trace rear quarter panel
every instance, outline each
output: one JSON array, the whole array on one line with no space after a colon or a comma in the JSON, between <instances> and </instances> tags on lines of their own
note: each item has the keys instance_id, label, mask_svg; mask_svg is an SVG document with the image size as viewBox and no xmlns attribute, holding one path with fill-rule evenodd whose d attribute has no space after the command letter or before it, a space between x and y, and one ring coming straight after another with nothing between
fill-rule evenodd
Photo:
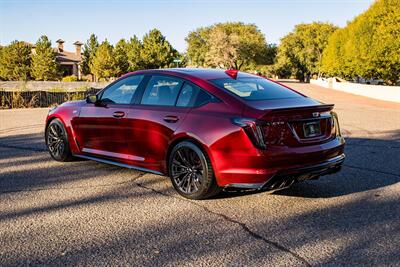
<instances>
[{"instance_id":1,"label":"rear quarter panel","mask_svg":"<svg viewBox=\"0 0 400 267\"><path fill-rule=\"evenodd\" d=\"M178 139L183 139L187 138L196 140L202 147L209 157L213 167L218 184L223 185L228 182L224 180L224 176L219 172L231 167L235 161L244 161L249 155L259 153L250 140L242 129L231 122L231 119L240 115L240 111L236 111L228 106L220 103L211 103L198 108L193 108L177 131L174 138L171 143Z\"/></svg>"}]
</instances>

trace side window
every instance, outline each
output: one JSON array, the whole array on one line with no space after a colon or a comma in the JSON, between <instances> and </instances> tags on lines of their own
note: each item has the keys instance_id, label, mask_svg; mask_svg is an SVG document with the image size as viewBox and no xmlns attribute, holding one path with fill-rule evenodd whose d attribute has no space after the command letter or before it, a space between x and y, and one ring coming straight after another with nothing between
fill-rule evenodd
<instances>
[{"instance_id":1,"label":"side window","mask_svg":"<svg viewBox=\"0 0 400 267\"><path fill-rule=\"evenodd\" d=\"M119 104L127 104L131 103L131 100L135 92L138 87L144 76L142 75L133 75L135 76L130 76L119 81L114 84L110 87L105 90L101 97L101 101L106 103Z\"/></svg>"},{"instance_id":2,"label":"side window","mask_svg":"<svg viewBox=\"0 0 400 267\"><path fill-rule=\"evenodd\" d=\"M189 107L200 106L212 100L212 96L208 93L203 90L199 87L195 85L188 82L185 82L185 83L179 95L176 106L183 107Z\"/></svg>"},{"instance_id":3,"label":"side window","mask_svg":"<svg viewBox=\"0 0 400 267\"><path fill-rule=\"evenodd\" d=\"M191 103L190 103L195 92L194 92L195 90L193 86L188 83L185 83L179 95L176 106L181 107L186 107L190 106Z\"/></svg>"},{"instance_id":4,"label":"side window","mask_svg":"<svg viewBox=\"0 0 400 267\"><path fill-rule=\"evenodd\" d=\"M154 105L170 106L174 106L181 87L183 82L182 80L177 78L165 76L153 76L150 80L144 92L141 102L141 104Z\"/></svg>"},{"instance_id":5,"label":"side window","mask_svg":"<svg viewBox=\"0 0 400 267\"><path fill-rule=\"evenodd\" d=\"M200 90L196 97L194 104L194 106L200 106L204 104L213 100L213 97L209 94L206 92L202 90Z\"/></svg>"}]
</instances>

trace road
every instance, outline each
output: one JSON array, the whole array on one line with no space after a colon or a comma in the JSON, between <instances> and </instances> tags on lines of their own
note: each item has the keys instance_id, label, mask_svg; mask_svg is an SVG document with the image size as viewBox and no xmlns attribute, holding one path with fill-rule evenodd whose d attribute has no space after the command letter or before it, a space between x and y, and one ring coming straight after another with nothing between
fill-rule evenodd
<instances>
[{"instance_id":1,"label":"road","mask_svg":"<svg viewBox=\"0 0 400 267\"><path fill-rule=\"evenodd\" d=\"M0 110L0 266L27 265L83 265L186 266L279 266L371 265L400 266L400 104L379 101L335 91L307 84L289 83L294 88L325 103L334 103L347 141L345 166L340 173L296 185L289 189L273 193L223 193L216 198L203 201L191 201L178 196L172 188L168 178L88 161L61 163L53 161L45 150L43 139L43 124L47 109Z\"/></svg>"}]
</instances>

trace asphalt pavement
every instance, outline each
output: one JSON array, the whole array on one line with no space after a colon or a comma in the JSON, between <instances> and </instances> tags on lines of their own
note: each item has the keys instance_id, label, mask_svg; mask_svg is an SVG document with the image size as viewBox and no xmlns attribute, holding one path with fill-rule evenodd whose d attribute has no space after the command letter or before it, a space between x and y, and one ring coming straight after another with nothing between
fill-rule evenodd
<instances>
[{"instance_id":1,"label":"asphalt pavement","mask_svg":"<svg viewBox=\"0 0 400 267\"><path fill-rule=\"evenodd\" d=\"M45 148L43 134L46 109L0 110L0 266L35 265L91 265L173 266L350 266L359 265L400 266L400 104L375 100L331 90L308 84L288 83L292 87L318 100L335 105L347 143L346 148L347 159L341 172L296 185L289 189L273 193L225 192L213 199L198 201L184 199L173 190L168 178L89 161L61 163L52 160Z\"/></svg>"}]
</instances>

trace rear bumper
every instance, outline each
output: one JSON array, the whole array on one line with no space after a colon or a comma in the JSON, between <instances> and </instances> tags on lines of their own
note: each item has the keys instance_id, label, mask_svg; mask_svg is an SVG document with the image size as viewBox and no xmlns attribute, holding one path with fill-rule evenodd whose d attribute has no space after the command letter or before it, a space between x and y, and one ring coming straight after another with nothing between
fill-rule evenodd
<instances>
[{"instance_id":1,"label":"rear bumper","mask_svg":"<svg viewBox=\"0 0 400 267\"><path fill-rule=\"evenodd\" d=\"M281 189L289 186L296 182L301 181L312 179L322 175L330 174L335 173L339 171L345 159L345 154L341 154L337 156L320 163L299 168L294 168L280 171L276 173L265 182L259 183L233 183L225 185L224 187L234 188L253 189L261 189L272 190Z\"/></svg>"}]
</instances>

